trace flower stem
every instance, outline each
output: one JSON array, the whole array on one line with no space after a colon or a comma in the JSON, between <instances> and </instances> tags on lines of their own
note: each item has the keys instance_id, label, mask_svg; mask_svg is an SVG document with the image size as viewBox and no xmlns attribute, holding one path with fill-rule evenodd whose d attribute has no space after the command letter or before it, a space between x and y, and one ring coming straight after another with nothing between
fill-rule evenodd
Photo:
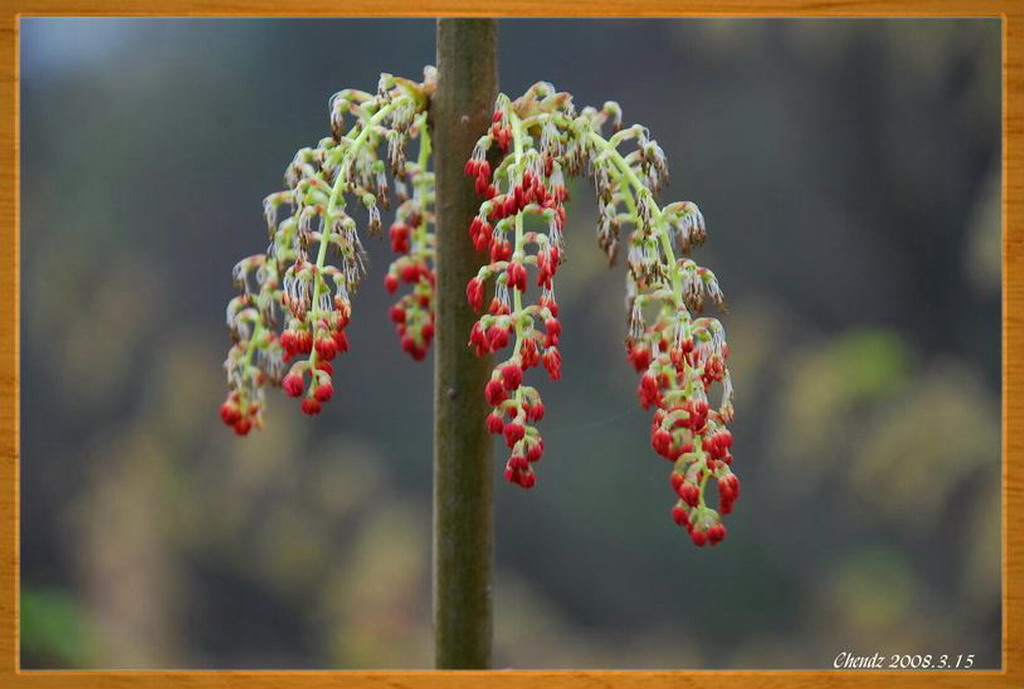
<instances>
[{"instance_id":1,"label":"flower stem","mask_svg":"<svg viewBox=\"0 0 1024 689\"><path fill-rule=\"evenodd\" d=\"M514 166L520 175L522 174L523 139L522 122L510 108L509 114L513 133L514 151ZM522 295L518 289L513 288L513 312L515 316L514 322L516 337L513 353L513 357L518 356L521 350L522 334L522 326L519 316L522 309ZM517 212L515 219L515 231L513 256L521 255L523 251L523 234L524 216L522 212ZM517 388L515 400L520 401L521 397L521 392Z\"/></svg>"},{"instance_id":2,"label":"flower stem","mask_svg":"<svg viewBox=\"0 0 1024 689\"><path fill-rule=\"evenodd\" d=\"M323 287L327 287L323 278L323 270L326 260L327 248L331 241L333 230L333 216L340 202L344 206L344 192L347 186L347 168L343 159L330 195L324 219L315 269L313 273L313 290L310 311L313 321L319 315L318 304ZM408 96L401 96L383 105L365 124L353 140L351 131L345 138L352 141L344 157L355 158L366 141L370 132L400 103L410 100ZM314 346L309 357L309 364L312 374L310 391L315 383L315 374L317 362L317 352ZM311 336L315 337L315 321L311 328Z\"/></svg>"},{"instance_id":3,"label":"flower stem","mask_svg":"<svg viewBox=\"0 0 1024 689\"><path fill-rule=\"evenodd\" d=\"M622 175L636 191L636 195L646 194L652 197L648 200L656 208L652 222L652 230L657 234L668 265L674 294L681 297L680 290L681 286L676 256L669 236L659 224L661 217L661 211L654 202L653 194L641 181L628 163L618 150L598 133L591 130L589 134L590 140L615 163ZM635 206L631 206L630 210L635 214Z\"/></svg>"}]
</instances>

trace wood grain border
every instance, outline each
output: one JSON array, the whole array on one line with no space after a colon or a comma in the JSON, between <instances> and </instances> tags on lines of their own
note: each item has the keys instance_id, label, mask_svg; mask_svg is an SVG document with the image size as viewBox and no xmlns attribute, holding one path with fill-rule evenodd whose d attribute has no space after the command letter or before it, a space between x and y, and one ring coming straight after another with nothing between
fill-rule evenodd
<instances>
[{"instance_id":1,"label":"wood grain border","mask_svg":"<svg viewBox=\"0 0 1024 689\"><path fill-rule=\"evenodd\" d=\"M3 230L0 239L0 688L70 687L232 689L358 687L390 687L396 689L461 689L485 684L496 689L603 689L609 687L640 689L867 687L1024 687L1024 396L1024 68L1024 2L1005 0L847 0L775 0L771 2L667 0L620 0L612 6L577 0L493 0L484 8L467 0L348 0L344 3L315 5L297 0L161 0L152 3L124 0L4 0L0 20L2 83L0 90L0 216ZM436 16L579 17L598 15L606 17L765 16L862 17L921 16L1001 17L1002 21L1003 167L1003 272L1002 597L1003 625L1001 670L892 672L860 671L469 671L462 672L320 671L21 671L19 667L19 223L18 22L20 16L275 16L432 17Z\"/></svg>"}]
</instances>

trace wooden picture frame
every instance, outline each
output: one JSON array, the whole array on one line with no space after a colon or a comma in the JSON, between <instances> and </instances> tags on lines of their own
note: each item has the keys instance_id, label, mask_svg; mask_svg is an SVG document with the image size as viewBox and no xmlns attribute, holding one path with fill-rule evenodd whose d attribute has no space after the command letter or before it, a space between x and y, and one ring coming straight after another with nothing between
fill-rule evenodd
<instances>
[{"instance_id":1,"label":"wooden picture frame","mask_svg":"<svg viewBox=\"0 0 1024 689\"><path fill-rule=\"evenodd\" d=\"M115 0L84 2L49 2L45 0L18 0L5 4L0 27L3 59L2 118L3 191L0 200L3 236L0 245L0 387L4 399L0 405L0 687L191 687L196 689L387 686L414 689L454 688L474 686L548 688L552 689L607 686L652 689L690 687L1024 687L1024 376L1024 3L1007 0L923 0L919 2L878 0L776 0L769 2L686 0L631 1L601 6L564 0L549 2L506 0L485 7L462 0L374 2L363 0L317 6L290 0L197 1L171 0L146 5ZM1002 432L1002 666L1001 670L853 671L466 671L21 671L19 657L19 423L19 220L18 23L21 16L73 15L242 16L333 16L340 15L366 17L494 16L499 17L585 16L628 17L746 16L769 17L994 17L1002 20L1003 165Z\"/></svg>"}]
</instances>

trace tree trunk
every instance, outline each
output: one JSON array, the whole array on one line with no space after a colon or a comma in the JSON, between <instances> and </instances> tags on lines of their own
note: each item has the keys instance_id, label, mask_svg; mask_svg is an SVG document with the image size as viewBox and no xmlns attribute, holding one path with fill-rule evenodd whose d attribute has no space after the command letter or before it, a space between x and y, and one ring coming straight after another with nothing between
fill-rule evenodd
<instances>
[{"instance_id":1,"label":"tree trunk","mask_svg":"<svg viewBox=\"0 0 1024 689\"><path fill-rule=\"evenodd\" d=\"M435 662L438 669L476 669L489 667L492 635L491 581L493 556L491 440L484 425L487 412L482 392L490 374L490 358L477 358L467 345L470 329L476 317L466 302L465 285L476 273L481 261L471 243L467 229L479 206L471 180L463 175L464 162L469 159L474 143L487 129L497 90L497 31L495 19L439 19L437 25L438 86L430 112L435 144L437 268L434 455L433 582Z\"/></svg>"}]
</instances>

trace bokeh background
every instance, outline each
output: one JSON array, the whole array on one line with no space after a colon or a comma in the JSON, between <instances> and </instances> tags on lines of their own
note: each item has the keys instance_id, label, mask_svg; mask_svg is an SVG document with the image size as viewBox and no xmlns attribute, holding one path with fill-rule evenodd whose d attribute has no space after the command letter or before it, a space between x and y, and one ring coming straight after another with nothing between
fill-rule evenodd
<instances>
[{"instance_id":1,"label":"bokeh background","mask_svg":"<svg viewBox=\"0 0 1024 689\"><path fill-rule=\"evenodd\" d=\"M565 327L563 380L541 383L549 412L541 427L547 446L537 489L526 493L499 480L504 454L496 452L495 666L550 668L824 668L841 652L975 654L976 667L998 667L1000 640L1000 26L997 20L732 20L503 20L500 24L501 87L513 96L541 78L573 92L579 105L617 99L628 121L647 124L669 155L673 178L667 197L698 201L708 221L709 240L696 259L717 272L732 306L725 316L737 393L734 455L744 491L721 548L697 550L670 520L666 464L648 448L648 415L635 404L636 376L624 360L623 267L607 268L592 238L595 209L584 180L570 210L570 259L558 277ZM237 440L216 417L225 389L221 365L229 340L222 320L235 260L265 248L262 196L278 187L294 151L328 133L327 97L345 85L374 89L379 71L416 76L435 58L432 20L22 19L21 24L22 661L25 667L152 668L417 668L430 667L431 363L414 364L398 350L379 277L390 259L386 244L369 241L374 275L358 296L335 400L314 420L274 393L265 432Z\"/></svg>"}]
</instances>

